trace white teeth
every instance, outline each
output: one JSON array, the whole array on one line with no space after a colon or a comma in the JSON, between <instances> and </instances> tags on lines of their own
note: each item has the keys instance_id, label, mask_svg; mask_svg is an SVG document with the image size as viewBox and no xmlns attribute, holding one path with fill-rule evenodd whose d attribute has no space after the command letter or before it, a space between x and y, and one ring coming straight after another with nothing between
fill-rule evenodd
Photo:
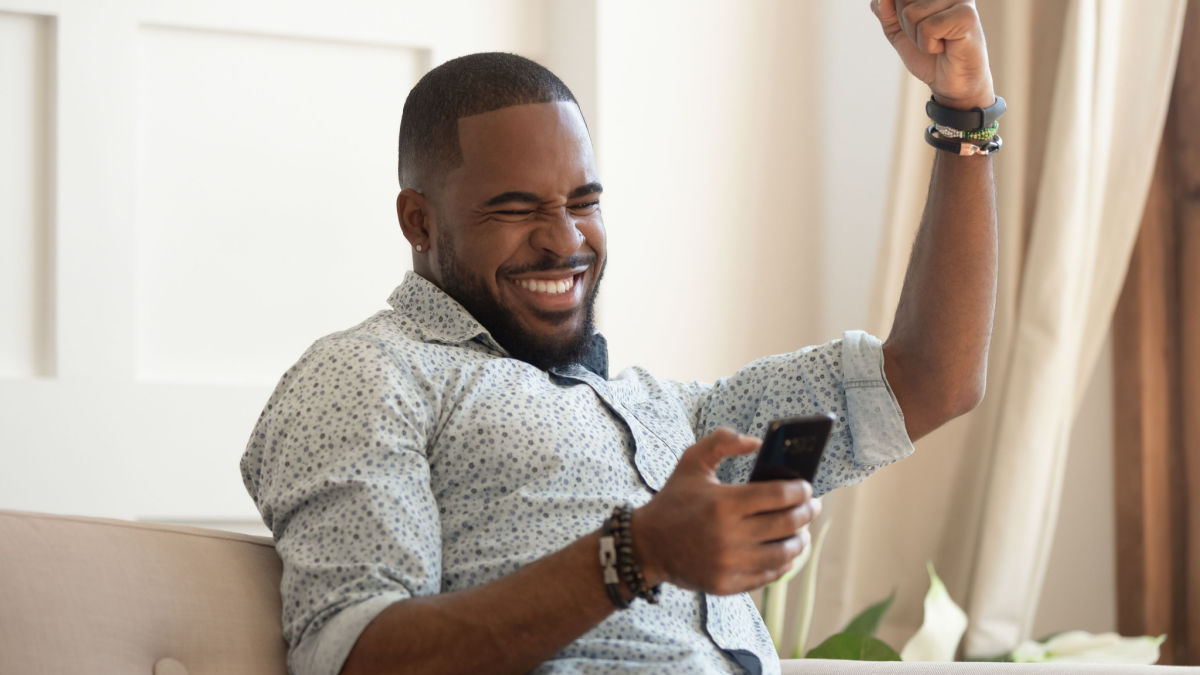
<instances>
[{"instance_id":1,"label":"white teeth","mask_svg":"<svg viewBox=\"0 0 1200 675\"><path fill-rule=\"evenodd\" d=\"M573 288L575 281L575 277L569 277L565 279L554 280L520 279L516 283L527 290L535 292L556 295L568 292Z\"/></svg>"}]
</instances>

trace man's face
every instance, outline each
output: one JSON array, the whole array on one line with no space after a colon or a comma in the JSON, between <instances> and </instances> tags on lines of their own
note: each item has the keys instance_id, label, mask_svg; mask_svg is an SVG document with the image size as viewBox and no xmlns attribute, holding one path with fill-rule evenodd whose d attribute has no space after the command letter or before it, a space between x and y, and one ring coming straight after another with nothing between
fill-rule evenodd
<instances>
[{"instance_id":1,"label":"man's face","mask_svg":"<svg viewBox=\"0 0 1200 675\"><path fill-rule=\"evenodd\" d=\"M515 106L460 119L458 125L463 163L446 175L443 187L435 198L434 247L429 256L431 280L466 307L512 355L546 369L577 359L591 339L594 300L605 262L605 234L599 207L600 188L588 133L576 105L569 103L545 103Z\"/></svg>"}]
</instances>

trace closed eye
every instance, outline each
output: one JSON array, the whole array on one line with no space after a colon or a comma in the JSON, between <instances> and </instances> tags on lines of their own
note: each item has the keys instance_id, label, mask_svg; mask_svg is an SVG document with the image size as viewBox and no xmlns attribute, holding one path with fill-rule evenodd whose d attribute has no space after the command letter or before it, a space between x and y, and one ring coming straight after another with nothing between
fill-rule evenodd
<instances>
[{"instance_id":1,"label":"closed eye","mask_svg":"<svg viewBox=\"0 0 1200 675\"><path fill-rule=\"evenodd\" d=\"M533 215L539 211L536 209L503 209L490 212L494 216L517 217L527 217ZM590 213L599 207L599 200L592 200L585 202L573 204L566 207L573 211Z\"/></svg>"}]
</instances>

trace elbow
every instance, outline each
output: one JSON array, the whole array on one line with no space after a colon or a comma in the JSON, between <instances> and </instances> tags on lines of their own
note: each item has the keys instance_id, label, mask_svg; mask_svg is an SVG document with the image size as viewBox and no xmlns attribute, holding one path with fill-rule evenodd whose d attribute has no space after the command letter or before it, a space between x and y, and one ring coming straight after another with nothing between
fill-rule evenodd
<instances>
[{"instance_id":1,"label":"elbow","mask_svg":"<svg viewBox=\"0 0 1200 675\"><path fill-rule=\"evenodd\" d=\"M885 342L884 349L884 369L887 380L905 417L905 424L911 440L915 441L953 419L969 413L980 405L985 395L987 366L986 356L968 361L956 360L946 363L937 359L920 360L918 366L911 365L905 354Z\"/></svg>"},{"instance_id":2,"label":"elbow","mask_svg":"<svg viewBox=\"0 0 1200 675\"><path fill-rule=\"evenodd\" d=\"M950 420L966 414L977 408L982 402L986 392L986 378L982 372L976 376L968 378L962 381L952 383L943 389L945 393L942 402L942 409L943 423Z\"/></svg>"}]
</instances>

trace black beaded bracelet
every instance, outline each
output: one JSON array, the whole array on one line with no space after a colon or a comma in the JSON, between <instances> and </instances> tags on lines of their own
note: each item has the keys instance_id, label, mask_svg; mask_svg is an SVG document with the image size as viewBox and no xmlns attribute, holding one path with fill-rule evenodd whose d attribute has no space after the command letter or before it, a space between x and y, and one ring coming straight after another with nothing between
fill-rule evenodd
<instances>
[{"instance_id":1,"label":"black beaded bracelet","mask_svg":"<svg viewBox=\"0 0 1200 675\"><path fill-rule=\"evenodd\" d=\"M632 507L627 503L615 507L609 522L615 523L617 536L616 544L618 568L627 587L634 596L642 599L652 604L657 604L661 593L661 586L647 587L644 575L633 554L632 523Z\"/></svg>"}]
</instances>

